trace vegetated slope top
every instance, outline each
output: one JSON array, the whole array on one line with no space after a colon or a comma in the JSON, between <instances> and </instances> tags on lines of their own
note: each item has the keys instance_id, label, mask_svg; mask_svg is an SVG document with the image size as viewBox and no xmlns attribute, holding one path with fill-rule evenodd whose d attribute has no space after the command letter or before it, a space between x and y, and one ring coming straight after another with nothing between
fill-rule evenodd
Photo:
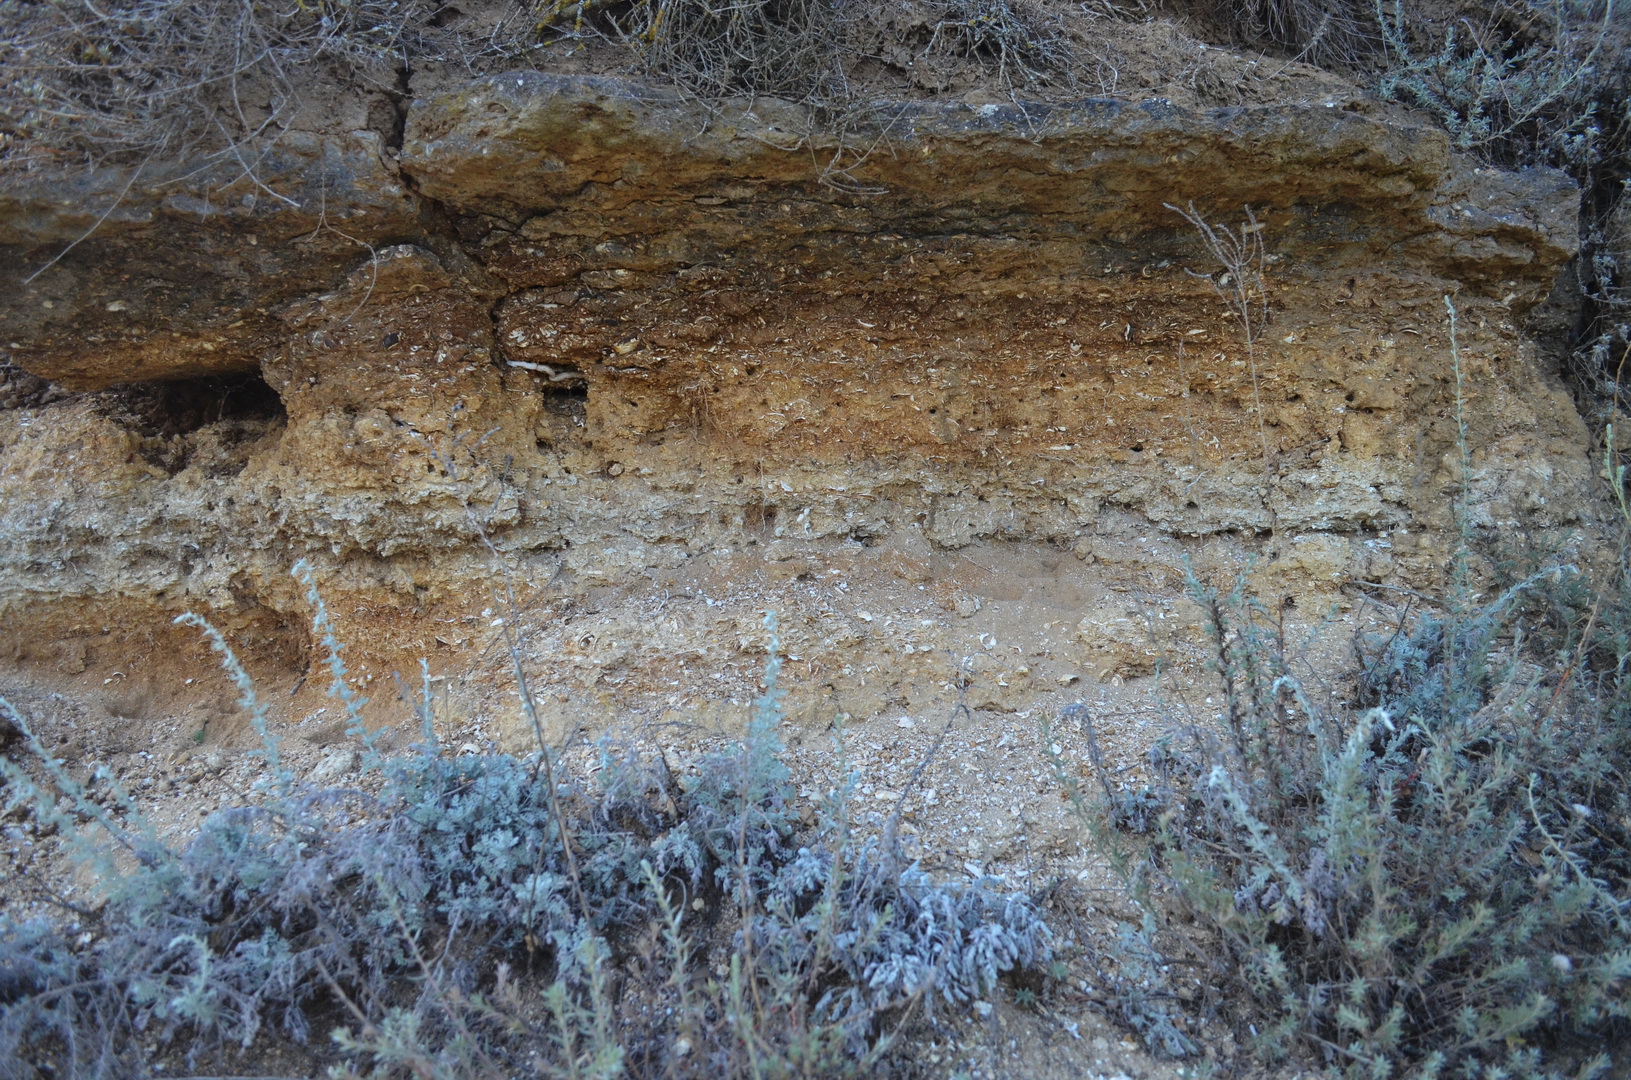
<instances>
[{"instance_id":1,"label":"vegetated slope top","mask_svg":"<svg viewBox=\"0 0 1631 1080\"><path fill-rule=\"evenodd\" d=\"M456 8L420 0L301 5L282 15L246 5L149 0L118 0L99 9L7 4L0 50L0 168L15 170L95 162L130 166L177 159L230 158L253 174L258 157L286 131L390 127L406 98L445 89L474 75L517 69L642 76L704 100L769 96L807 105L815 127L843 127L877 100L1059 101L1088 96L1167 99L1181 105L1206 106L1353 98L1353 84L1302 62L1210 46L1177 20L1133 21L1102 10L1044 0L913 0L860 11L829 4L752 5L747 30L710 20L705 4L664 5L671 21L661 26L641 3L618 16L604 3L530 5L512 0L486 0Z\"/></svg>"}]
</instances>

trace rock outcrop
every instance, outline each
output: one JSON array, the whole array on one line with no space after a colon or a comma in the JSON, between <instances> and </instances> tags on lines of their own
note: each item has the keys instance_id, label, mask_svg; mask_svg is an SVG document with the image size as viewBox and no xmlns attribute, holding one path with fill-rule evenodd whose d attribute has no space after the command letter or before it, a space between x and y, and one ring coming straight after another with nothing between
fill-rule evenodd
<instances>
[{"instance_id":1,"label":"rock outcrop","mask_svg":"<svg viewBox=\"0 0 1631 1080\"><path fill-rule=\"evenodd\" d=\"M1430 585L1442 571L1464 486L1470 525L1564 531L1591 518L1589 437L1557 375L1542 368L1521 326L1573 252L1575 194L1559 175L1474 168L1435 131L1333 104L1188 111L1160 103L886 106L845 139L806 135L800 113L770 101L713 112L626 82L528 73L492 77L409 105L404 130L294 135L243 175L11 179L0 197L0 339L17 367L81 393L43 404L22 394L0 417L0 596L14 653L73 669L195 608L235 631L270 672L309 663L304 597L287 568L311 559L363 679L428 655L439 672L485 663L514 631L553 719L748 698L766 643L762 612L777 609L797 714L870 716L962 696L977 708L1020 709L1153 670L1157 657L1195 641L1182 611L1183 577L1250 570L1260 590L1317 615L1356 580ZM1224 262L1182 210L1230 228Z\"/></svg>"}]
</instances>

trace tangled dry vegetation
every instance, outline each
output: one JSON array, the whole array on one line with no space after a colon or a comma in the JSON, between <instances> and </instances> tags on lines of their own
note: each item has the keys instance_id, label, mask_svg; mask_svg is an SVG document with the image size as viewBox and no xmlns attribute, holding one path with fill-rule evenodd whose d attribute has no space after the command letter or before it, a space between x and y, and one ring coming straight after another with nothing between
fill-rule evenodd
<instances>
[{"instance_id":1,"label":"tangled dry vegetation","mask_svg":"<svg viewBox=\"0 0 1631 1080\"><path fill-rule=\"evenodd\" d=\"M395 86L397 70L412 46L408 37L435 13L436 5L422 0L353 0L268 6L241 0L197 4L166 0L119 0L105 5L6 0L0 6L0 158L37 162L71 155L128 165L169 158L201 159L242 154L246 172L282 132L299 103L298 73L311 64L335 63L364 84Z\"/></svg>"}]
</instances>

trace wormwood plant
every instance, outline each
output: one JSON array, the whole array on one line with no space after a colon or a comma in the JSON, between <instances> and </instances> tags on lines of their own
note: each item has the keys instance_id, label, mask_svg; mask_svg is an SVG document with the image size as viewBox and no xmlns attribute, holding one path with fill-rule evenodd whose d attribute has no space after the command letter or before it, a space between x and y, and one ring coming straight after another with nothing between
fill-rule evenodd
<instances>
[{"instance_id":1,"label":"wormwood plant","mask_svg":"<svg viewBox=\"0 0 1631 1080\"><path fill-rule=\"evenodd\" d=\"M1362 684L1372 707L1336 715L1314 706L1286 662L1278 628L1267 612L1239 590L1224 596L1191 581L1213 637L1226 704L1222 730L1191 725L1149 755L1154 783L1134 791L1103 781L1103 807L1122 828L1143 828L1151 839L1140 898L1208 971L1222 1007L1273 1057L1302 1047L1354 1076L1560 1076L1607 1066L1602 1049L1631 1033L1631 809L1626 783L1631 747L1617 672L1609 701L1561 656L1539 665L1513 654L1518 601L1573 571L1561 568L1518 584L1488 603L1424 619L1365 653ZM1170 1003L1137 1009L1137 1026L1157 1032Z\"/></svg>"},{"instance_id":2,"label":"wormwood plant","mask_svg":"<svg viewBox=\"0 0 1631 1080\"><path fill-rule=\"evenodd\" d=\"M422 702L423 742L407 757L372 761L386 776L380 792L303 785L287 768L252 686L224 639L198 616L182 617L211 637L261 736L267 773L258 801L212 814L185 848L162 845L124 794L117 814L102 810L52 757L19 711L0 701L39 759L35 773L0 757L8 808L24 807L91 859L106 902L76 911L80 924L0 921L0 1077L139 1077L153 1075L156 1051L198 1069L274 1039L309 1045L332 1077L832 1077L870 1072L901 1026L990 994L1004 974L1043 968L1050 958L1050 932L1025 896L935 884L887 841L857 839L848 829L847 786L840 781L811 831L799 833L777 730L781 714L774 651L754 719L742 743L704 757L694 778L682 783L664 764L607 744L593 779L546 770L544 754L448 756L439 745ZM345 672L319 609L337 687Z\"/></svg>"},{"instance_id":3,"label":"wormwood plant","mask_svg":"<svg viewBox=\"0 0 1631 1080\"><path fill-rule=\"evenodd\" d=\"M1624 62L1615 51L1624 46L1623 31L1616 33L1616 0L1594 6L1558 0L1543 4L1503 5L1480 11L1471 7L1436 36L1422 29L1420 15L1398 0L1376 0L1375 15L1391 61L1378 86L1382 94L1430 110L1462 149L1483 151L1513 161L1553 160L1583 162L1602 133L1599 124L1616 118L1598 116L1605 73Z\"/></svg>"},{"instance_id":4,"label":"wormwood plant","mask_svg":"<svg viewBox=\"0 0 1631 1080\"><path fill-rule=\"evenodd\" d=\"M1210 1003L1271 1057L1305 1051L1351 1076L1553 1077L1599 1075L1631 1034L1631 747L1627 602L1631 592L1623 552L1616 577L1589 590L1574 567L1554 564L1482 600L1473 590L1464 557L1456 558L1449 598L1428 613L1358 642L1354 703L1338 710L1317 705L1288 661L1282 625L1237 583L1225 594L1190 578L1189 591L1204 613L1225 708L1218 724L1185 724L1149 754L1150 784L1120 786L1100 764L1091 820L1112 826L1106 845L1119 856L1146 920L1123 949L1124 966L1158 972L1150 952L1198 966L1217 993ZM1158 976L1142 986L1112 986L1130 1020L1156 1049L1187 1051L1172 1035L1172 989ZM1146 837L1142 849L1114 833Z\"/></svg>"}]
</instances>

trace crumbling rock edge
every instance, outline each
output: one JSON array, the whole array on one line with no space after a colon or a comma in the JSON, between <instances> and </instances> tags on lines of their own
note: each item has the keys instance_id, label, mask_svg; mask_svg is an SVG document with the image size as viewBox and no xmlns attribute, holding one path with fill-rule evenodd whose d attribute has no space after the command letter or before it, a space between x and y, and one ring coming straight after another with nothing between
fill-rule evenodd
<instances>
[{"instance_id":1,"label":"crumbling rock edge","mask_svg":"<svg viewBox=\"0 0 1631 1080\"><path fill-rule=\"evenodd\" d=\"M794 189L837 218L810 223L812 232L962 230L1146 254L1195 248L1165 204L1194 204L1209 216L1235 215L1243 205L1290 214L1275 234L1284 254L1414 263L1521 307L1538 300L1575 245L1574 204L1566 177L1546 169L1504 174L1455 158L1443 133L1333 107L1265 106L1190 111L1162 103L1089 100L1069 105L881 104L863 125L844 133L805 135L809 120L799 109L769 99L715 109L624 80L525 72L487 77L452 92L408 102L400 158L385 131L290 132L253 163L233 161L195 176L183 163L150 164L135 178L115 167L84 174L11 176L0 191L0 245L7 254L0 328L17 364L79 388L251 369L275 342L267 316L300 295L328 290L371 249L397 242L456 241L461 232L440 211L490 218L481 228L507 228L594 196L610 217L644 225L638 203L750 190L763 199ZM855 195L821 185L837 171L865 189ZM73 250L29 285L22 281L73 240Z\"/></svg>"}]
</instances>

